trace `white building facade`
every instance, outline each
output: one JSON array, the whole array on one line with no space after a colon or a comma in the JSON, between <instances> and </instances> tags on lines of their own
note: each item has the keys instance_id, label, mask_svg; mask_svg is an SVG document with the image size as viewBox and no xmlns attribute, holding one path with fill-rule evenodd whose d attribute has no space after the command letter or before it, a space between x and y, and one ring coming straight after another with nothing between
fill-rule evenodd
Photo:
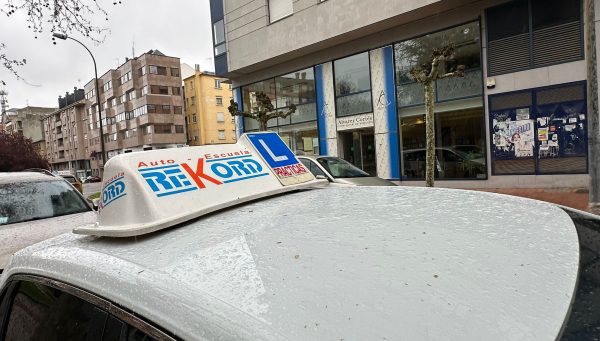
<instances>
[{"instance_id":1,"label":"white building facade","mask_svg":"<svg viewBox=\"0 0 600 341\"><path fill-rule=\"evenodd\" d=\"M446 66L449 71L465 65L465 77L439 80L436 84L436 185L444 187L477 188L528 187L586 187L589 181L587 139L586 76L582 2L578 0L453 1L449 0L407 1L305 0L211 0L216 73L233 81L235 99L243 110L252 109L257 92L265 92L279 111L294 103L298 108L291 117L270 122L269 127L280 134L292 149L302 153L340 156L370 173L408 185L422 185L425 172L424 90L408 76L410 69L426 60L433 49L452 44L455 48L455 59ZM238 132L257 130L256 122L241 119L237 121Z\"/></svg>"}]
</instances>

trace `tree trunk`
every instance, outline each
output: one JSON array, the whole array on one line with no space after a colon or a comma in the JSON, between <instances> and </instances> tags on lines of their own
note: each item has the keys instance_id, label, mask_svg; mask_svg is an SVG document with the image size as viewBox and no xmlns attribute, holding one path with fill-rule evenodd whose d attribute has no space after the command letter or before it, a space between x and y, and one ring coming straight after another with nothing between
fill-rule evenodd
<instances>
[{"instance_id":1,"label":"tree trunk","mask_svg":"<svg viewBox=\"0 0 600 341\"><path fill-rule=\"evenodd\" d=\"M262 131L267 131L267 121L262 120L258 120L259 126L259 130Z\"/></svg>"},{"instance_id":2,"label":"tree trunk","mask_svg":"<svg viewBox=\"0 0 600 341\"><path fill-rule=\"evenodd\" d=\"M427 187L434 187L434 177L436 166L435 145L434 102L435 92L434 85L434 81L430 80L424 84L426 115L426 174L425 178Z\"/></svg>"},{"instance_id":3,"label":"tree trunk","mask_svg":"<svg viewBox=\"0 0 600 341\"><path fill-rule=\"evenodd\" d=\"M586 0L584 3L584 10L585 16L584 20L585 26L585 36L586 38L585 49L587 72L587 90L588 136L588 150L590 179L589 192L589 207L595 214L600 214L600 118L598 110L597 60L596 51L594 0Z\"/></svg>"}]
</instances>

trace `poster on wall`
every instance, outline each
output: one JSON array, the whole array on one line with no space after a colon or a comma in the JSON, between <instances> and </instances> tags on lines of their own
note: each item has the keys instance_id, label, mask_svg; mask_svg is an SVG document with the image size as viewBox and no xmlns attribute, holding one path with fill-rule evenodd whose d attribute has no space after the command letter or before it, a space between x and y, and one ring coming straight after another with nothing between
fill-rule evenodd
<instances>
[{"instance_id":1,"label":"poster on wall","mask_svg":"<svg viewBox=\"0 0 600 341\"><path fill-rule=\"evenodd\" d=\"M494 153L497 159L508 159L528 157L533 157L534 141L534 127L533 120L527 119L513 120L510 113L499 113L494 115L493 122L493 134L492 139L494 147ZM520 118L529 117L529 112L521 110L520 114L515 116Z\"/></svg>"},{"instance_id":2,"label":"poster on wall","mask_svg":"<svg viewBox=\"0 0 600 341\"><path fill-rule=\"evenodd\" d=\"M510 131L511 141L514 146L514 150L516 158L525 157L529 157L533 156L534 135L533 124L533 120L520 120L518 121L511 122Z\"/></svg>"}]
</instances>

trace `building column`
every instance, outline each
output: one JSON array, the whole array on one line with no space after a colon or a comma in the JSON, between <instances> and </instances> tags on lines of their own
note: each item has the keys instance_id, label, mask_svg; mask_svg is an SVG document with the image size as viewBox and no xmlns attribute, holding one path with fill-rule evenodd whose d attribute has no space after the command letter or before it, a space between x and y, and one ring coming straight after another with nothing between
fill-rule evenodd
<instances>
[{"instance_id":1,"label":"building column","mask_svg":"<svg viewBox=\"0 0 600 341\"><path fill-rule=\"evenodd\" d=\"M320 155L338 156L337 133L335 116L335 97L334 86L333 63L328 62L315 67L315 77L317 101L316 100Z\"/></svg>"},{"instance_id":2,"label":"building column","mask_svg":"<svg viewBox=\"0 0 600 341\"><path fill-rule=\"evenodd\" d=\"M377 176L387 179L399 179L398 124L396 109L393 51L392 46L385 47L370 51L371 83L373 109L374 129L376 149Z\"/></svg>"}]
</instances>

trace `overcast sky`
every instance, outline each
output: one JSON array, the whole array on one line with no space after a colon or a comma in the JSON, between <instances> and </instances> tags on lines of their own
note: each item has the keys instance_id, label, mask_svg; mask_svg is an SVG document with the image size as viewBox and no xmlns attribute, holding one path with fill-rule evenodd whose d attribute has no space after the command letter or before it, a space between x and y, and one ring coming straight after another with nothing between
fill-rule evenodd
<instances>
[{"instance_id":1,"label":"overcast sky","mask_svg":"<svg viewBox=\"0 0 600 341\"><path fill-rule=\"evenodd\" d=\"M105 21L101 15L96 17L94 23L110 28L111 32L100 46L73 33L73 37L83 42L93 53L97 63L99 76L123 63L126 57L132 57L132 42L135 42L135 56L156 48L167 55L181 58L181 62L191 65L200 64L203 70L214 70L212 59L212 45L209 0L122 0L123 4L114 6L111 1L97 0L109 12L109 21ZM57 107L57 97L71 91L76 86L81 88L94 77L93 63L87 51L73 40L58 40L56 45L52 45L51 32L47 31L35 40L33 32L28 29L25 17L18 14L9 18L0 13L0 42L7 44L4 51L10 59L27 59L27 64L19 69L20 74L30 85L15 78L0 64L0 78L8 84L4 88L8 93L8 101L11 108L30 106ZM4 7L6 0L0 0L0 6Z\"/></svg>"}]
</instances>

